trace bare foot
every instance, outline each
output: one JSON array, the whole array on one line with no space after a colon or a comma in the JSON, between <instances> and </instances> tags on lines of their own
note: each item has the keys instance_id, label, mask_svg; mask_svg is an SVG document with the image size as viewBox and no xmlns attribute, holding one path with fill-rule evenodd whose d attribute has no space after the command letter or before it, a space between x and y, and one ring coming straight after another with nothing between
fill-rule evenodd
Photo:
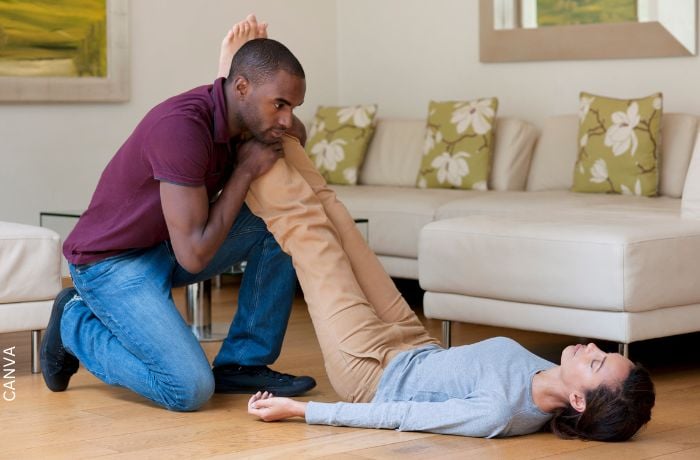
<instances>
[{"instance_id":1,"label":"bare foot","mask_svg":"<svg viewBox=\"0 0 700 460\"><path fill-rule=\"evenodd\" d=\"M228 76L231 62L234 55L243 44L250 40L257 38L267 38L267 23L264 22L258 23L254 14L250 14L242 21L234 25L228 32L222 41L219 62L219 68L217 77L224 77Z\"/></svg>"}]
</instances>

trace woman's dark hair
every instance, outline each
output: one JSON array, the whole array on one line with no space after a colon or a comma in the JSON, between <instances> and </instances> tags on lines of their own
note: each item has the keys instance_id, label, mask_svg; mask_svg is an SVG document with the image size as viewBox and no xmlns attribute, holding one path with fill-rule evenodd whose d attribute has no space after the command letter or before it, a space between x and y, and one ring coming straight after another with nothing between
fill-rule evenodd
<instances>
[{"instance_id":1,"label":"woman's dark hair","mask_svg":"<svg viewBox=\"0 0 700 460\"><path fill-rule=\"evenodd\" d=\"M575 438L600 441L625 441L632 437L640 428L650 420L652 408L655 402L655 395L654 386L648 371L637 363L632 369L627 377L617 389L602 385L592 390L587 391L585 395L586 407L583 412L578 412L570 405L556 412L549 425L552 432L562 438L570 439Z\"/></svg>"}]
</instances>

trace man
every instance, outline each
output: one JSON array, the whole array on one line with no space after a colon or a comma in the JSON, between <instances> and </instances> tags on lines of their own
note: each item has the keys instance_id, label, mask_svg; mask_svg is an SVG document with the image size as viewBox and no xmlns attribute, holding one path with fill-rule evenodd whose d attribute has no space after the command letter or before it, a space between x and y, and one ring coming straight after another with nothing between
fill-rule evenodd
<instances>
[{"instance_id":1,"label":"man","mask_svg":"<svg viewBox=\"0 0 700 460\"><path fill-rule=\"evenodd\" d=\"M213 392L253 393L261 388L280 395L298 395L316 386L312 377L297 377L273 371L266 366L277 358L289 316L296 282L290 258L282 252L262 220L251 214L244 202L251 181L267 172L281 155L280 137L293 127L293 109L303 102L306 80L300 63L286 47L273 40L262 38L249 41L235 54L228 77L169 99L150 111L105 168L89 207L63 245L76 290L63 290L56 299L41 349L42 374L51 391L64 391L79 362L104 382L126 387L171 410L195 410L207 401ZM171 296L171 288L211 278L242 259L248 261L239 296L239 307L228 335L214 361L213 375L204 352L176 309Z\"/></svg>"}]
</instances>

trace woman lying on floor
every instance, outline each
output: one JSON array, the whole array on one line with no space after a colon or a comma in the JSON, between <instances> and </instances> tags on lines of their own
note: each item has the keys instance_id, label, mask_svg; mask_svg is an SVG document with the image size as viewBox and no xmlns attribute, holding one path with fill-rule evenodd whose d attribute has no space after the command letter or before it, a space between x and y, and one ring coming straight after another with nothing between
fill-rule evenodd
<instances>
[{"instance_id":1,"label":"woman lying on floor","mask_svg":"<svg viewBox=\"0 0 700 460\"><path fill-rule=\"evenodd\" d=\"M331 403L305 402L258 393L249 400L248 412L267 422L302 416L307 423L430 432L479 437L499 437L534 433L547 425L560 437L610 441L629 440L649 419L655 398L653 384L647 371L617 353L604 353L593 344L569 346L562 351L560 367L537 356L508 338L496 338L470 345L444 349L423 327L358 231L351 216L313 166L297 138L285 135L282 142L285 154L268 173L252 184L246 202L253 213L263 218L283 249L292 257L322 351L326 370L333 388L345 402ZM236 26L238 30L260 30L250 16L246 27ZM221 59L230 59L230 50L223 50ZM229 34L229 38L240 38L240 34Z\"/></svg>"}]
</instances>

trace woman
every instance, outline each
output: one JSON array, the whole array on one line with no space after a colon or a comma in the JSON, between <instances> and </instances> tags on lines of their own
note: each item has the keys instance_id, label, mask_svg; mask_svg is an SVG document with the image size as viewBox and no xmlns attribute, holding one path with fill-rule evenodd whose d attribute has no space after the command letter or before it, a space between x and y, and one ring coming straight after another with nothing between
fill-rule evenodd
<instances>
[{"instance_id":1,"label":"woman","mask_svg":"<svg viewBox=\"0 0 700 460\"><path fill-rule=\"evenodd\" d=\"M291 254L323 354L326 370L333 388L347 403L307 403L260 392L249 399L248 411L266 421L303 416L308 423L419 431L485 437L521 435L538 431L549 422L552 431L561 436L606 441L628 440L649 420L654 401L654 388L647 371L618 354L601 352L594 344L569 346L562 353L560 367L534 355L510 339L497 338L466 346L443 349L426 331L364 241L348 212L312 165L298 139L285 134L282 140L285 154L268 173L254 182L245 201L254 213L263 218L285 252ZM222 60L229 59L246 40L266 35L251 16L233 28L222 45ZM236 29L254 31L249 34L235 34ZM220 73L224 73L227 65L220 65Z\"/></svg>"}]
</instances>

